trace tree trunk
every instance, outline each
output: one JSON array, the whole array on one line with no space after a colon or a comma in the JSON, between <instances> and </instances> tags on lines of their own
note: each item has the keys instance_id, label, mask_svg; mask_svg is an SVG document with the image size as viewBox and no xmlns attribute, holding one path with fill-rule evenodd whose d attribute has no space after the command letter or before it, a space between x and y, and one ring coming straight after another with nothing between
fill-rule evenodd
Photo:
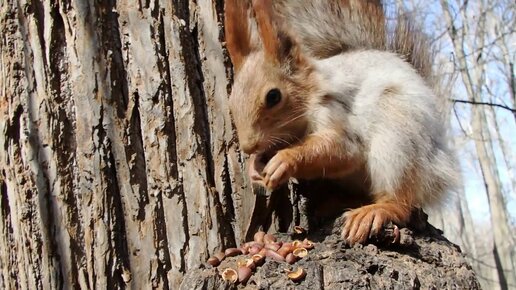
<instances>
[{"instance_id":1,"label":"tree trunk","mask_svg":"<svg viewBox=\"0 0 516 290\"><path fill-rule=\"evenodd\" d=\"M4 289L119 288L130 286L135 289L155 287L176 289L186 270L203 261L216 249L235 245L245 236L255 198L245 179L243 160L238 151L227 104L227 93L230 77L229 62L222 44L223 1L217 1L18 1L6 0L1 6L1 102L0 141L5 150L0 154L1 171L0 228L0 288Z\"/></svg>"}]
</instances>

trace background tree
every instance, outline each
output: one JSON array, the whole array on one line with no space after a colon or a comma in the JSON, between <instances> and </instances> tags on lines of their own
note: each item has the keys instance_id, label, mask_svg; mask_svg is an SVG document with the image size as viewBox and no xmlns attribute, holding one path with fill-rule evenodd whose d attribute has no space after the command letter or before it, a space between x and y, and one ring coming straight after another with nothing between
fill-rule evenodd
<instances>
[{"instance_id":1,"label":"background tree","mask_svg":"<svg viewBox=\"0 0 516 290\"><path fill-rule=\"evenodd\" d=\"M461 77L466 99L460 98L463 102L472 104L470 113L471 127L470 136L473 140L479 164L484 181L490 209L493 239L494 243L492 248L497 276L501 289L516 287L516 273L513 260L515 244L513 231L510 224L499 167L504 166L495 159L496 142L501 142L499 149L502 153L505 164L510 166L510 153L506 148L504 139L497 139L494 134L500 135L496 113L494 106L486 105L480 105L480 103L494 104L507 102L509 108L514 108L514 101L509 98L493 99L492 91L502 95L512 90L503 91L501 87L489 85L493 74L488 72L502 63L501 70L510 78L514 79L514 72L506 71L504 62L511 59L510 55L504 53L509 51L503 49L506 38L505 34L515 33L508 25L502 21L507 21L505 8L515 13L514 3L502 2L497 3L482 0L475 3L459 2L455 14L456 20L452 14L452 6L445 1L441 1L442 8L448 27L448 34L451 40L455 57L455 65ZM495 125L494 129L489 123L488 115ZM514 13L509 21L514 22ZM475 17L475 22L467 20ZM512 188L512 183L508 183L508 187ZM495 64L497 57L499 63Z\"/></svg>"},{"instance_id":2,"label":"background tree","mask_svg":"<svg viewBox=\"0 0 516 290\"><path fill-rule=\"evenodd\" d=\"M514 213L515 182L514 169L516 165L514 157L515 140L512 134L516 128L514 91L515 85L516 2L503 0L453 1L427 1L408 0L396 1L398 6L415 16L430 37L438 52L436 63L443 78L448 79L453 88L453 94L449 98L449 106L457 151L463 170L464 187L448 210L438 210L444 222L436 221L445 231L446 236L460 245L470 259L485 289L506 289L516 287L514 274L516 267ZM473 202L483 204L482 211L475 205L475 211L469 212Z\"/></svg>"}]
</instances>

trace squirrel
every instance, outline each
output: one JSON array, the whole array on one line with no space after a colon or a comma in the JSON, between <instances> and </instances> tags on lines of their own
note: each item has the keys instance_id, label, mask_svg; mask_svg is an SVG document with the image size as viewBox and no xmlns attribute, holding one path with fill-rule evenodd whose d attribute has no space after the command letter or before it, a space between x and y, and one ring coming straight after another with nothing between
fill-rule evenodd
<instances>
[{"instance_id":1,"label":"squirrel","mask_svg":"<svg viewBox=\"0 0 516 290\"><path fill-rule=\"evenodd\" d=\"M447 144L446 129L439 107L439 91L432 78L429 50L422 38L401 17L395 32L389 33L380 1L340 0L317 1L271 0L226 0L225 13L225 32L227 48L236 74L229 98L229 105L242 151L250 155L249 175L253 181L272 191L292 178L307 179L340 179L362 171L374 203L345 212L342 238L349 244L363 243L379 233L385 223L392 222L401 226L406 225L413 209L439 203L456 183L457 173L452 152Z\"/></svg>"}]
</instances>

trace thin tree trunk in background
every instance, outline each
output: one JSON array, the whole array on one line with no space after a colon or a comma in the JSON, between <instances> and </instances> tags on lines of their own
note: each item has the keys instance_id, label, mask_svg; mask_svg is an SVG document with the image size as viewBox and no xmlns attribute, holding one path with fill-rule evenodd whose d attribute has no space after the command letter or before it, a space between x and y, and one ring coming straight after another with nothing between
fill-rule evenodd
<instances>
[{"instance_id":1,"label":"thin tree trunk in background","mask_svg":"<svg viewBox=\"0 0 516 290\"><path fill-rule=\"evenodd\" d=\"M507 43L511 41L506 39L507 37L504 35L499 42L499 46L502 52L503 63L505 64L507 73L506 77L507 81L508 91L510 98L512 102L512 108L516 108L516 78L515 73L516 69L514 61L514 57L515 53L511 49ZM516 24L516 18L513 18L512 24L508 24L514 27ZM513 112L514 120L516 123L516 112ZM496 19L496 16L490 14L488 15Z\"/></svg>"},{"instance_id":2,"label":"thin tree trunk in background","mask_svg":"<svg viewBox=\"0 0 516 290\"><path fill-rule=\"evenodd\" d=\"M498 278L501 289L507 289L516 285L516 275L512 260L512 252L515 245L510 228L508 216L503 195L501 191L501 187L494 157L485 120L485 114L482 107L472 105L471 114L472 138L474 142L488 197L491 216L491 222L494 242L493 247L493 252ZM450 36L459 65L459 69L467 92L467 96L470 101L478 101L477 93L481 90L481 85L484 80L484 68L477 65L473 68L468 68L466 47L480 48L484 48L485 28L485 15L480 17L477 29L477 40L480 44L470 44L465 37L469 35L468 24L464 23L460 31L455 28L451 14L449 4L445 1L441 0L441 4L448 24ZM460 9L462 20L466 19L466 12L467 6L465 3Z\"/></svg>"},{"instance_id":3,"label":"thin tree trunk in background","mask_svg":"<svg viewBox=\"0 0 516 290\"><path fill-rule=\"evenodd\" d=\"M0 43L1 143L4 149L0 156L0 289L105 288L109 285L115 288L147 289L153 287L176 289L186 271L204 261L212 252L240 243L245 237L255 198L245 179L243 160L238 151L226 101L230 74L229 63L222 45L223 1L23 1L5 0L0 7L0 27L3 35Z\"/></svg>"},{"instance_id":4,"label":"thin tree trunk in background","mask_svg":"<svg viewBox=\"0 0 516 290\"><path fill-rule=\"evenodd\" d=\"M502 157L505 167L507 171L508 178L511 182L508 186L508 191L512 196L516 197L516 176L515 176L511 161L514 160L514 155L510 149L500 130L501 128L494 109L493 107L485 108L489 114L485 117L489 116L491 120L493 129L489 131L492 140L496 140L499 144L502 153Z\"/></svg>"}]
</instances>

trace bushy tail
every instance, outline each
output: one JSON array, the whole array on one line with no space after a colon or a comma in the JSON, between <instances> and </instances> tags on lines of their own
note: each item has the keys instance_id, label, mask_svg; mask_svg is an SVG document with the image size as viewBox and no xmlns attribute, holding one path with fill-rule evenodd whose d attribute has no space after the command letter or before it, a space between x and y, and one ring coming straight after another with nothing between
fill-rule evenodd
<instances>
[{"instance_id":1,"label":"bushy tail","mask_svg":"<svg viewBox=\"0 0 516 290\"><path fill-rule=\"evenodd\" d=\"M303 46L306 53L318 58L326 58L349 50L366 49L374 49L391 51L400 55L410 62L425 79L430 80L432 76L432 54L424 34L417 30L410 20L408 16L402 13L395 13L386 17L384 9L379 0L335 0L315 1L275 0L274 9L277 14L299 40Z\"/></svg>"},{"instance_id":2,"label":"bushy tail","mask_svg":"<svg viewBox=\"0 0 516 290\"><path fill-rule=\"evenodd\" d=\"M353 0L302 1L290 0L276 0L274 4L274 9L277 14L289 27L300 40L308 53L319 58L326 58L348 50L361 48L378 49L385 47L386 41L385 18L382 7L377 1Z\"/></svg>"},{"instance_id":3,"label":"bushy tail","mask_svg":"<svg viewBox=\"0 0 516 290\"><path fill-rule=\"evenodd\" d=\"M436 51L432 46L427 36L414 22L411 17L397 11L393 17L387 17L390 19L395 19L391 25L392 28L387 29L388 36L387 37L386 50L394 52L400 55L410 63L426 81L429 87L431 87L436 97L436 105L441 115L441 120L449 120L450 107L451 103L448 100L452 89L454 78L454 73L445 76L442 72L444 71L444 67L434 67L434 61L436 58Z\"/></svg>"},{"instance_id":4,"label":"bushy tail","mask_svg":"<svg viewBox=\"0 0 516 290\"><path fill-rule=\"evenodd\" d=\"M418 29L410 19L402 13L398 13L394 24L395 28L390 32L387 38L388 40L386 50L392 51L400 55L413 65L416 70L429 82L433 83L434 79L431 61L434 55L434 53L426 36L423 32Z\"/></svg>"}]
</instances>

